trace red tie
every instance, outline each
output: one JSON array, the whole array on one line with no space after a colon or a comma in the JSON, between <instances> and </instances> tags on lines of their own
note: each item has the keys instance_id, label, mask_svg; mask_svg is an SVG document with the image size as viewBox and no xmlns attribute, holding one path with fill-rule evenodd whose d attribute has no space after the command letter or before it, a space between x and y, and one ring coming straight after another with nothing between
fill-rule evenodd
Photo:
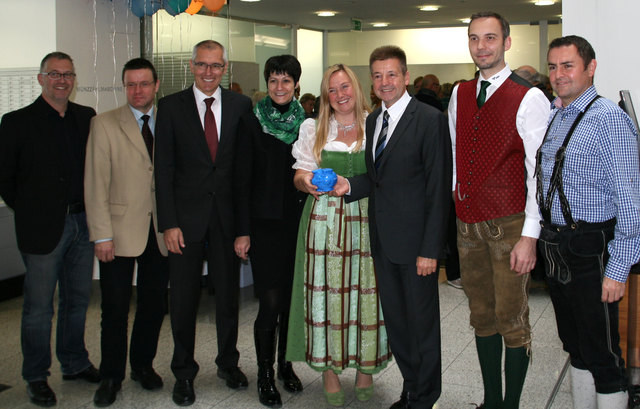
<instances>
[{"instance_id":1,"label":"red tie","mask_svg":"<svg viewBox=\"0 0 640 409\"><path fill-rule=\"evenodd\" d=\"M204 130L207 143L210 151L211 157L213 162L215 162L218 145L218 135L216 123L214 115L211 109L212 104L216 98L211 97L205 99L206 109L204 120Z\"/></svg>"}]
</instances>

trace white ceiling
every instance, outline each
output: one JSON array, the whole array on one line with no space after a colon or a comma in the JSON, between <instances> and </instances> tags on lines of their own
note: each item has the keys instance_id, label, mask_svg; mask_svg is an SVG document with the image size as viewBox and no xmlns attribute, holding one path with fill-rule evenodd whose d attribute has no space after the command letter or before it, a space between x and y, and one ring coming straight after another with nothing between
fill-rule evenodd
<instances>
[{"instance_id":1,"label":"white ceiling","mask_svg":"<svg viewBox=\"0 0 640 409\"><path fill-rule=\"evenodd\" d=\"M391 23L386 29L435 27L465 25L459 20L479 11L495 11L504 16L511 24L520 23L533 23L543 20L559 22L562 9L560 0L551 6L537 6L533 4L535 0L325 0L321 1L311 0L263 0L256 2L246 2L238 0L228 0L229 4L219 11L218 15L226 16L228 11L229 15L237 18L299 26L305 28L333 31L348 31L351 27L351 18L362 19L362 30L374 29L370 23L379 22ZM331 10L338 13L333 17L317 17L314 12L321 10ZM440 10L432 12L421 11L417 8L423 5L439 5Z\"/></svg>"}]
</instances>

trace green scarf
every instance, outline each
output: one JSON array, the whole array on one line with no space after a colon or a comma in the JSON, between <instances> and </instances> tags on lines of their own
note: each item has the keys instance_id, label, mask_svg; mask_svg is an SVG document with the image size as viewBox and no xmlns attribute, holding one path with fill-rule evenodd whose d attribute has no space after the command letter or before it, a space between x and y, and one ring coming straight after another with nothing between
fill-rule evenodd
<instances>
[{"instance_id":1,"label":"green scarf","mask_svg":"<svg viewBox=\"0 0 640 409\"><path fill-rule=\"evenodd\" d=\"M301 123L305 120L305 112L301 105L297 100L293 99L290 104L287 112L281 113L277 108L273 107L271 98L267 96L255 105L254 112L262 127L263 132L272 135L286 144L290 144L296 140Z\"/></svg>"}]
</instances>

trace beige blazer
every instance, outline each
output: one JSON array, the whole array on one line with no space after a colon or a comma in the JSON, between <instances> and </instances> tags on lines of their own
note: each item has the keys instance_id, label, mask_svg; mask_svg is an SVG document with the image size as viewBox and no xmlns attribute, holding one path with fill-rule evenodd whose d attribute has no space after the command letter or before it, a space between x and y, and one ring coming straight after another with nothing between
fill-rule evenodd
<instances>
[{"instance_id":1,"label":"beige blazer","mask_svg":"<svg viewBox=\"0 0 640 409\"><path fill-rule=\"evenodd\" d=\"M154 170L146 146L135 118L129 106L125 105L92 118L86 153L85 176L85 202L89 232L91 241L113 238L116 256L127 257L136 257L142 254L146 246L149 235L149 224L152 220L157 233ZM158 247L163 255L168 255L161 232L157 236Z\"/></svg>"}]
</instances>

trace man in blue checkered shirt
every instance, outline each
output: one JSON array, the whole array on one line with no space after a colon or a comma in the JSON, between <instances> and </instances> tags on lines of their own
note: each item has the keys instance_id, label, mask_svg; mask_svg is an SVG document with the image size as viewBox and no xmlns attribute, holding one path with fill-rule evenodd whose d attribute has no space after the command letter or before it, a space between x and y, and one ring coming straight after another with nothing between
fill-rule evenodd
<instances>
[{"instance_id":1,"label":"man in blue checkered shirt","mask_svg":"<svg viewBox=\"0 0 640 409\"><path fill-rule=\"evenodd\" d=\"M547 133L539 152L537 167L538 181L537 198L543 221L539 243L545 262L547 278L556 316L559 335L571 359L572 392L575 409L627 408L627 382L619 343L618 320L618 300L624 295L625 285L631 266L640 260L640 178L636 130L629 117L611 101L598 97L592 81L596 67L595 52L586 40L577 36L568 36L552 40L548 53L549 76L553 87L558 96L554 102Z\"/></svg>"}]
</instances>

